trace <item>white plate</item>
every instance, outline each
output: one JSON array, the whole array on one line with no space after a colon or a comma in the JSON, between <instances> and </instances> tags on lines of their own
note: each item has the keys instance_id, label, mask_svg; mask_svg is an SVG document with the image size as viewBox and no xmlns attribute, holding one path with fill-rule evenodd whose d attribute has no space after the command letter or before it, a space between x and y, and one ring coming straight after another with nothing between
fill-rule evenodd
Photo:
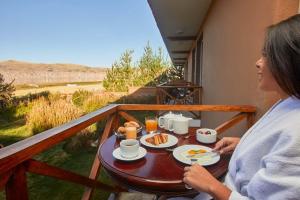
<instances>
[{"instance_id":1,"label":"white plate","mask_svg":"<svg viewBox=\"0 0 300 200\"><path fill-rule=\"evenodd\" d=\"M211 148L199 145L182 145L184 146L180 146L174 149L173 154L174 158L182 163L190 165L191 163L191 162L190 158L186 157L188 155L187 153L188 151L193 149L196 150L203 149L208 151L209 153L212 149ZM211 165L217 163L220 159L220 155L216 154L212 154L214 155L205 155L197 158L197 163L203 166L206 166Z\"/></svg>"},{"instance_id":2,"label":"white plate","mask_svg":"<svg viewBox=\"0 0 300 200\"><path fill-rule=\"evenodd\" d=\"M113 157L119 160L126 161L132 161L137 160L143 158L146 154L147 152L145 148L141 147L139 147L139 151L138 156L131 158L126 158L121 156L120 152L120 148L115 149L112 154L113 154Z\"/></svg>"},{"instance_id":3,"label":"white plate","mask_svg":"<svg viewBox=\"0 0 300 200\"><path fill-rule=\"evenodd\" d=\"M151 133L153 134L148 134L141 137L140 141L141 143L142 144L148 147L155 148L165 148L170 147L176 145L178 141L177 137L173 136L174 135L167 134L165 135L168 135L168 141L165 143L157 145L154 145L150 143L146 142L146 139L153 136L157 134L158 133Z\"/></svg>"}]
</instances>

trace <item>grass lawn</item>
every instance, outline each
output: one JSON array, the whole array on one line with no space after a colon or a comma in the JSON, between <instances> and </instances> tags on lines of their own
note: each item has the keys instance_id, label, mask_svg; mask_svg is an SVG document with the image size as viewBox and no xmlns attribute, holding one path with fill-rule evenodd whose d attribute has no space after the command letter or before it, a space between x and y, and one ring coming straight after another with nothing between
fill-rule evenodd
<instances>
[{"instance_id":1,"label":"grass lawn","mask_svg":"<svg viewBox=\"0 0 300 200\"><path fill-rule=\"evenodd\" d=\"M51 165L72 171L83 175L88 176L94 159L96 154L96 148L82 149L72 152L66 152L63 147L65 142L62 142L54 147L36 156L35 159L45 162ZM53 199L57 200L70 199L81 199L84 190L83 186L47 177L32 174L28 174L27 178L28 182L28 187L30 199ZM6 113L8 115L1 115L0 120L0 142L6 146L30 136L32 135L27 129L25 122L20 116L15 118L13 122L7 122L7 119L13 119ZM108 199L109 193L105 191L95 190L94 199ZM106 183L111 184L107 175L103 172L100 173L99 179ZM0 194L0 200L5 199L3 190Z\"/></svg>"},{"instance_id":2,"label":"grass lawn","mask_svg":"<svg viewBox=\"0 0 300 200\"><path fill-rule=\"evenodd\" d=\"M74 200L81 199L84 190L83 186L59 180L48 177L32 174L28 174L27 178L28 182L28 186L29 194L30 199L61 200L70 199ZM63 144L60 144L55 147L35 157L37 159L45 162L54 166L57 166L64 169L81 174L82 175L88 176L93 161L97 150L92 151L88 151L82 150L82 151L70 154L65 152L62 148ZM94 194L93 199L107 199L109 195L109 192L99 190L95 190ZM102 171L98 179L104 182L110 184L109 177L104 173ZM0 199L5 199L2 191Z\"/></svg>"},{"instance_id":3,"label":"grass lawn","mask_svg":"<svg viewBox=\"0 0 300 200\"><path fill-rule=\"evenodd\" d=\"M81 174L87 177L89 174L97 149L90 147L82 147L75 149L68 149L65 144L69 144L69 139L61 143L50 149L35 156L35 159L45 162L50 165L56 166L71 171ZM84 190L83 186L51 178L28 173L27 180L30 199L43 199L63 200L68 199L72 200L81 199ZM6 146L26 138L32 136L30 130L26 127L25 116L31 108L22 104L20 105L9 109L4 112L0 112L0 143ZM132 111L131 114L141 121L144 121L145 116L154 116L156 112L140 112ZM92 198L95 199L104 200L108 198L109 194L107 191L96 190ZM103 182L109 184L113 184L103 170L100 174L99 179ZM5 195L3 191L0 194L0 200L5 199ZM129 103L143 103L138 101L138 99L134 99L134 101ZM152 98L146 103L153 103ZM81 137L78 141L82 141Z\"/></svg>"}]
</instances>

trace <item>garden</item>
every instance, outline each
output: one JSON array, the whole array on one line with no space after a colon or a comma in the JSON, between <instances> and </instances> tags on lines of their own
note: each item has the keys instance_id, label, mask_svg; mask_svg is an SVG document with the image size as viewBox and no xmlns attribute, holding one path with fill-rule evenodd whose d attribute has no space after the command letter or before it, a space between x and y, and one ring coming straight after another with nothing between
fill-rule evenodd
<instances>
[{"instance_id":1,"label":"garden","mask_svg":"<svg viewBox=\"0 0 300 200\"><path fill-rule=\"evenodd\" d=\"M177 78L178 70L170 65L164 58L162 51L158 49L158 53L154 53L148 43L145 49L144 54L137 64L132 64L132 55L133 51L128 50L123 53L118 61L116 61L108 71L103 83L106 92L99 93L82 90L77 91L71 95L67 95L60 93L51 93L46 91L39 93L16 97L13 96L15 89L12 82L7 84L0 73L0 144L6 146L31 136L78 118L83 115L91 112L111 103L128 103L151 104L156 103L154 94L149 96L120 95L116 92L128 92L130 86L152 86L167 81L172 78ZM65 169L87 176L90 171L97 149L97 139L102 133L106 121L104 121L94 124L83 130L71 138L44 152L34 158L52 165ZM28 174L28 187L30 199L80 199L84 190L83 186L36 175ZM107 199L109 193L97 190L95 195L95 199ZM101 172L99 178L104 182L112 184L105 173ZM144 116L138 116L134 113L131 113L143 122ZM0 194L0 200L5 198L3 190ZM144 113L150 115L155 113Z\"/></svg>"}]
</instances>

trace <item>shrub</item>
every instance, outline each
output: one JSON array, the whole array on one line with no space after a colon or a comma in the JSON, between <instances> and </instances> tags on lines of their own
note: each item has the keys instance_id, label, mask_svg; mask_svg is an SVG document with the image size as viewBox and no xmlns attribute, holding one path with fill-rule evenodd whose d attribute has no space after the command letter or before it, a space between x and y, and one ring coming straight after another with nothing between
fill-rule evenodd
<instances>
[{"instance_id":1,"label":"shrub","mask_svg":"<svg viewBox=\"0 0 300 200\"><path fill-rule=\"evenodd\" d=\"M29 93L26 95L21 96L13 97L12 101L14 105L19 105L17 104L23 103L27 105L29 103L33 101L42 97L49 98L50 94L50 92L48 91L41 91L43 92L33 93Z\"/></svg>"},{"instance_id":2,"label":"shrub","mask_svg":"<svg viewBox=\"0 0 300 200\"><path fill-rule=\"evenodd\" d=\"M72 100L73 104L80 107L82 106L84 101L90 96L92 95L92 92L85 90L78 90L74 92L72 96Z\"/></svg>"},{"instance_id":3,"label":"shrub","mask_svg":"<svg viewBox=\"0 0 300 200\"><path fill-rule=\"evenodd\" d=\"M103 107L112 102L116 100L116 97L115 97L111 95L104 94L100 95L95 94L90 96L83 102L82 108L85 113L93 112L94 111Z\"/></svg>"},{"instance_id":4,"label":"shrub","mask_svg":"<svg viewBox=\"0 0 300 200\"><path fill-rule=\"evenodd\" d=\"M14 86L12 85L13 83L13 81L9 83L5 83L5 82L4 78L2 74L0 74L0 110L4 109L10 102L12 98L13 93L15 90Z\"/></svg>"},{"instance_id":5,"label":"shrub","mask_svg":"<svg viewBox=\"0 0 300 200\"><path fill-rule=\"evenodd\" d=\"M41 98L33 102L31 111L27 114L26 118L26 122L27 126L32 133L35 134L46 130L60 125L70 121L74 119L78 118L83 114L81 110L67 101L62 99L52 102L49 101L44 98Z\"/></svg>"},{"instance_id":6,"label":"shrub","mask_svg":"<svg viewBox=\"0 0 300 200\"><path fill-rule=\"evenodd\" d=\"M88 129L85 129L78 133L73 137L69 138L64 144L63 147L66 152L71 153L78 151L82 151L83 149L88 150L92 150L91 144L97 139L95 136L95 134L90 132Z\"/></svg>"}]
</instances>

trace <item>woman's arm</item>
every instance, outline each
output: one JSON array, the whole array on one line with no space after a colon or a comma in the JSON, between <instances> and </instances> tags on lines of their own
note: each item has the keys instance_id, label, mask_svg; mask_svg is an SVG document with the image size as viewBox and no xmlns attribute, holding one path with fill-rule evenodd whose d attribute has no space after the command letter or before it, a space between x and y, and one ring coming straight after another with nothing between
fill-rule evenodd
<instances>
[{"instance_id":1,"label":"woman's arm","mask_svg":"<svg viewBox=\"0 0 300 200\"><path fill-rule=\"evenodd\" d=\"M209 194L217 200L228 200L231 193L231 190L224 185L211 175L206 169L201 166L197 164L194 165L190 167L185 167L184 179L183 180L184 182L198 191L203 192L205 192Z\"/></svg>"},{"instance_id":2,"label":"woman's arm","mask_svg":"<svg viewBox=\"0 0 300 200\"><path fill-rule=\"evenodd\" d=\"M226 137L222 138L220 141L219 140L216 144L214 149L212 150L220 152L220 154L229 154L233 152L238 144L240 140L240 138L236 137Z\"/></svg>"}]
</instances>

